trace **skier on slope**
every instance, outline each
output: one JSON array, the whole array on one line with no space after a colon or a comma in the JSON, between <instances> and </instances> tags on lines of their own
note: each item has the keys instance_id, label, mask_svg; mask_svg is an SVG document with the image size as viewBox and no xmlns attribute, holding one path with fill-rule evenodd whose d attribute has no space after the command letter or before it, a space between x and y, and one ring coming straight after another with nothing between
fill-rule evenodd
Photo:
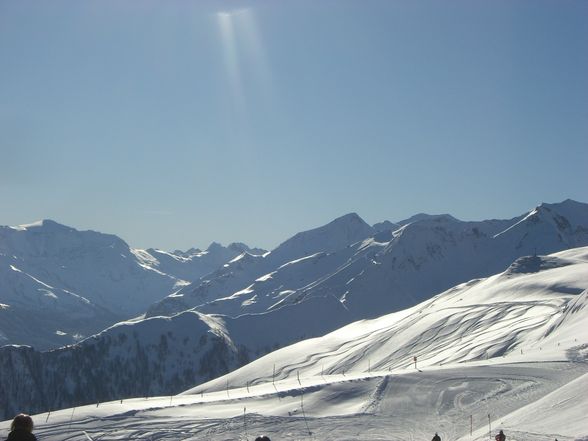
<instances>
[{"instance_id":1,"label":"skier on slope","mask_svg":"<svg viewBox=\"0 0 588 441\"><path fill-rule=\"evenodd\" d=\"M18 414L13 420L11 426L11 431L6 441L37 441L36 436L32 433L33 427L33 423L32 419L29 415L23 414Z\"/></svg>"},{"instance_id":2,"label":"skier on slope","mask_svg":"<svg viewBox=\"0 0 588 441\"><path fill-rule=\"evenodd\" d=\"M261 436L257 437L255 441L271 441L269 437L265 436Z\"/></svg>"},{"instance_id":3,"label":"skier on slope","mask_svg":"<svg viewBox=\"0 0 588 441\"><path fill-rule=\"evenodd\" d=\"M441 439L437 432L435 432L435 434L433 438L432 437L432 441L441 441Z\"/></svg>"},{"instance_id":4,"label":"skier on slope","mask_svg":"<svg viewBox=\"0 0 588 441\"><path fill-rule=\"evenodd\" d=\"M495 441L505 441L506 439L506 437L502 430L501 430L498 432L500 433L495 436Z\"/></svg>"}]
</instances>

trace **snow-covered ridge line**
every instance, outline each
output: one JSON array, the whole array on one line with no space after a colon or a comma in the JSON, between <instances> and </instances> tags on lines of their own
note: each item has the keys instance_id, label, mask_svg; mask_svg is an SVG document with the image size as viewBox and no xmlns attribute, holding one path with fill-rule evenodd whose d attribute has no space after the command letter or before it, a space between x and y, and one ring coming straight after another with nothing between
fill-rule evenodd
<instances>
[{"instance_id":1,"label":"snow-covered ridge line","mask_svg":"<svg viewBox=\"0 0 588 441\"><path fill-rule=\"evenodd\" d=\"M411 306L457 284L474 278L485 277L504 270L518 257L535 253L548 254L572 247L588 245L588 205L571 201L558 204L545 204L525 215L508 220L494 220L475 222L460 221L449 215L418 215L397 224L387 223L396 230L362 230L361 236L347 236L348 232L362 224L354 213L317 229L296 235L264 258L241 258L227 264L221 269L182 289L178 294L160 301L149 308L147 315L170 315L193 307L203 312L236 316L244 314L266 312L281 306L299 303L310 297L333 296L342 302L355 319L369 318ZM336 247L323 241L324 235L341 238ZM308 248L307 237L315 237L324 244ZM271 279L261 280L261 276L272 273ZM547 214L539 217L533 214L539 211Z\"/></svg>"},{"instance_id":2,"label":"snow-covered ridge line","mask_svg":"<svg viewBox=\"0 0 588 441\"><path fill-rule=\"evenodd\" d=\"M301 342L268 355L234 372L193 389L193 393L217 390L228 382L236 386L273 380L273 366L276 366L276 379L287 379L299 374L309 375L332 374L353 371L400 369L411 365L414 356L418 356L419 366L425 367L479 361L506 356L507 360L532 362L542 360L567 361L576 348L588 345L588 336L578 334L581 324L587 325L588 316L583 313L588 302L588 247L561 252L547 257L533 257L547 263L529 272L507 270L503 273L457 286L409 309L372 320L356 322L320 338ZM529 258L520 258L524 263Z\"/></svg>"},{"instance_id":3,"label":"snow-covered ridge line","mask_svg":"<svg viewBox=\"0 0 588 441\"><path fill-rule=\"evenodd\" d=\"M114 235L90 231L80 231L50 220L44 220L35 223L13 227L0 227L0 302L8 306L0 311L0 344L18 343L32 345L40 349L46 349L74 343L85 336L91 335L119 321L140 315L153 303L217 268L240 253L251 250L244 244L231 244L227 248L215 243L205 252L182 256L154 251L131 249L126 242Z\"/></svg>"},{"instance_id":4,"label":"snow-covered ridge line","mask_svg":"<svg viewBox=\"0 0 588 441\"><path fill-rule=\"evenodd\" d=\"M585 355L581 347L588 344L575 334L586 325L585 305L588 282L588 248L570 250L540 259L548 264L532 272L510 271L461 285L411 308L376 319L356 322L321 337L303 341L271 353L226 375L199 386L187 392L198 395L226 391L227 383L236 389L272 383L278 380L297 382L299 377L303 379L328 375L352 376L379 371L395 373L412 368L413 356L417 356L420 369L446 368L458 365L483 366L489 362L506 363L581 360ZM331 298L316 298L304 303L307 309L283 308L269 314L245 315L235 319L217 316L212 317L192 311L172 317L157 317L115 326L73 347L41 354L29 348L3 348L0 387L6 391L4 407L18 406L18 397L31 397L42 406L55 407L143 395L173 394L185 386L217 377L274 348L273 342L294 342L305 338L294 325L304 318L308 332L311 326L329 326L323 319L338 301ZM43 380L13 389L12 372L18 366L29 366L29 377ZM72 379L67 389L51 372L60 372ZM341 325L345 324L348 312L341 307L339 318ZM262 329L263 333L250 333L251 329ZM325 334L316 327L314 336ZM34 388L23 394L23 387ZM77 388L76 381L86 386Z\"/></svg>"},{"instance_id":5,"label":"snow-covered ridge line","mask_svg":"<svg viewBox=\"0 0 588 441\"><path fill-rule=\"evenodd\" d=\"M191 389L180 395L106 401L98 399L94 405L36 415L37 433L47 440L84 440L84 431L96 438L136 439L148 431L153 439L204 438L218 441L265 433L276 439L323 439L328 441L352 439L422 439L437 431L445 441L487 440L489 417L493 430L503 429L511 439L518 441L561 439L567 441L586 438L588 424L581 411L588 405L587 380L588 335L583 331L588 324L588 246L545 256L530 256L519 259L502 273L461 284L409 309L375 319L356 322L324 336L282 348L220 378ZM158 318L116 327L96 338L97 349L105 346L99 341L109 335L111 343L121 340L114 334L140 325L151 329L150 341L158 342L157 327L152 326L162 320L166 324L205 316L193 312L170 318ZM214 317L225 336L241 335L228 319ZM140 356L149 360L166 346L160 343ZM168 350L182 341L182 336L166 337ZM178 328L194 338L194 331L184 323ZM209 325L199 320L206 334ZM120 373L120 366L108 375ZM3 422L0 429L7 428L9 422ZM163 361L171 354L164 351Z\"/></svg>"}]
</instances>

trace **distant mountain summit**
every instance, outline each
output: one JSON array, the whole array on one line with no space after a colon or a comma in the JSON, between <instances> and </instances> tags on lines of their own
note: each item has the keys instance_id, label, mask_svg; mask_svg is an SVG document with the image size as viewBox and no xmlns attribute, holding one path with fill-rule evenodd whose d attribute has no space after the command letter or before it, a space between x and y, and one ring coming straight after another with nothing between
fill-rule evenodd
<instances>
[{"instance_id":1,"label":"distant mountain summit","mask_svg":"<svg viewBox=\"0 0 588 441\"><path fill-rule=\"evenodd\" d=\"M527 256L512 265L527 266L526 260L533 259L534 271L509 271L461 284L407 310L349 324L349 312L333 297L314 298L264 314L247 314L234 318L215 316L189 311L172 316L120 323L76 345L42 353L27 347L0 347L0 409L7 419L25 406L33 412L132 397L168 396L190 388L186 394L200 394L240 387L245 388L279 379L328 375L405 369L412 364L412 357L417 354L420 365L429 367L512 356L516 362L537 360L537 354L545 354L547 348L560 359L572 358L584 362L586 338L580 338L586 325L588 248L579 248L548 256ZM525 357L518 358L521 348L525 350ZM326 333L332 324L334 332Z\"/></svg>"},{"instance_id":2,"label":"distant mountain summit","mask_svg":"<svg viewBox=\"0 0 588 441\"><path fill-rule=\"evenodd\" d=\"M30 344L42 349L73 343L84 337L95 333L114 323L143 313L149 305L190 282L212 271L249 248L243 244L233 244L225 248L218 244L205 251L182 256L158 250L132 250L125 241L114 235L90 231L79 231L51 220L44 220L30 224L12 227L0 225L0 305L0 344L11 343Z\"/></svg>"},{"instance_id":3,"label":"distant mountain summit","mask_svg":"<svg viewBox=\"0 0 588 441\"><path fill-rule=\"evenodd\" d=\"M150 307L147 312L147 316L168 315L181 312L186 309L213 302L223 297L247 290L247 285L255 283L256 279L284 265L317 253L325 253L338 251L360 242L375 233L374 229L355 213L351 213L340 217L323 226L298 233L282 243L269 253L262 255L252 255L247 252L229 262L215 272L192 284L183 288ZM300 280L306 280L310 282L316 279L309 279L308 275L300 275ZM321 277L314 271L311 277ZM217 312L222 313L228 312L222 308Z\"/></svg>"},{"instance_id":4,"label":"distant mountain summit","mask_svg":"<svg viewBox=\"0 0 588 441\"><path fill-rule=\"evenodd\" d=\"M13 227L0 227L0 343L25 343L42 349L73 343L116 322L133 317L171 316L192 309L202 314L221 314L234 318L247 314L274 314L287 307L291 317L303 316L313 302L319 302L326 316L321 322L321 332L355 319L370 318L411 306L459 283L503 271L519 257L547 254L570 248L588 245L588 204L569 200L554 204L541 204L529 212L511 219L474 222L461 221L450 215L417 215L399 222L382 222L372 227L355 213L344 215L322 226L295 234L269 253L238 243L223 246L214 242L205 250L174 251L132 249L118 236L91 231L79 231L51 220ZM281 344L287 340L276 334L274 343Z\"/></svg>"},{"instance_id":5,"label":"distant mountain summit","mask_svg":"<svg viewBox=\"0 0 588 441\"><path fill-rule=\"evenodd\" d=\"M569 200L558 204L542 204L524 215L508 220L492 220L476 222L460 221L449 215L431 216L418 215L396 232L393 239L374 256L373 263L362 269L361 273L341 275L354 280L346 286L345 304L360 317L375 317L383 311L394 311L408 307L450 287L474 278L485 277L504 270L514 261L521 256L537 254L545 255L571 248L588 245L588 205Z\"/></svg>"},{"instance_id":6,"label":"distant mountain summit","mask_svg":"<svg viewBox=\"0 0 588 441\"><path fill-rule=\"evenodd\" d=\"M0 343L30 342L42 349L75 342L92 333L108 329L71 347L41 353L25 346L0 349L0 389L9 404L25 393L42 406L59 406L115 398L117 394L134 395L174 393L189 385L218 376L285 345L327 333L359 319L370 319L428 301L453 286L460 296L487 282L478 280L498 273L497 290L483 291L499 297L501 288L537 275L549 282L550 271L571 276L539 290L555 290L561 298L555 309L583 289L574 268L585 267L586 249L573 247L588 246L588 205L569 200L556 204L545 204L512 219L465 222L448 215L418 215L401 222L384 222L371 227L353 212L320 227L298 233L267 254L237 243L225 247L215 242L204 251L171 252L132 249L119 237L91 231L80 231L49 221L15 227L0 227ZM447 341L439 339L433 352L441 360L466 360L471 349L467 345L455 346L460 352L452 357L443 351ZM411 347L427 348L430 340L413 335L412 344L399 343L396 363L405 363ZM585 296L570 304L569 322L577 329L583 321L577 319L586 305ZM32 381L18 388L24 365ZM65 373L73 380L65 387L55 372ZM541 294L531 282L525 294L531 297ZM369 346L349 355L359 361ZM446 310L461 306L461 297L456 297ZM400 335L411 337L411 327L405 327ZM571 248L564 254L542 256ZM414 322L424 324L417 311ZM436 318L426 310L421 317ZM113 327L108 325L133 317Z\"/></svg>"},{"instance_id":7,"label":"distant mountain summit","mask_svg":"<svg viewBox=\"0 0 588 441\"><path fill-rule=\"evenodd\" d=\"M417 222L430 221L457 221L459 220L449 214L444 214L434 215L423 213L418 214L414 215L407 219L397 222L398 226L404 226L413 223Z\"/></svg>"},{"instance_id":8,"label":"distant mountain summit","mask_svg":"<svg viewBox=\"0 0 588 441\"><path fill-rule=\"evenodd\" d=\"M516 241L515 247L523 253L530 254L535 251L536 242L540 242L543 250L554 252L562 249L583 246L588 242L588 205L568 199L562 203L552 204L541 204L525 216L521 220L495 236L498 241Z\"/></svg>"},{"instance_id":9,"label":"distant mountain summit","mask_svg":"<svg viewBox=\"0 0 588 441\"><path fill-rule=\"evenodd\" d=\"M319 252L333 252L364 239L374 234L374 229L363 220L360 216L355 213L350 213L336 219L325 225L317 228L298 233L281 244L275 249L270 254L272 260L279 264L298 258L310 255Z\"/></svg>"},{"instance_id":10,"label":"distant mountain summit","mask_svg":"<svg viewBox=\"0 0 588 441\"><path fill-rule=\"evenodd\" d=\"M167 274L171 274L178 278L188 281L194 281L214 271L225 263L245 252L257 255L262 255L267 251L257 248L251 249L246 245L242 243L231 243L226 247L214 241L205 251L198 250L193 248L185 252L181 251L169 252L152 248L145 250L136 250L133 252L142 258L144 264Z\"/></svg>"},{"instance_id":11,"label":"distant mountain summit","mask_svg":"<svg viewBox=\"0 0 588 441\"><path fill-rule=\"evenodd\" d=\"M534 261L532 272L506 272L458 285L404 311L380 316L376 319L358 321L319 338L303 341L276 351L241 368L185 392L185 394L198 394L224 390L227 383L236 388L288 379L303 378L309 376L345 374L353 372L396 371L407 369L421 373L412 367L413 356L418 356L419 366L428 373L440 366L459 365L469 362L482 363L491 358L517 364L532 363L538 360L577 361L585 364L587 336L583 330L587 325L588 248L583 247L547 256L529 256L519 259L515 265L530 259ZM583 367L579 375L586 375ZM445 386L442 393L448 393Z\"/></svg>"},{"instance_id":12,"label":"distant mountain summit","mask_svg":"<svg viewBox=\"0 0 588 441\"><path fill-rule=\"evenodd\" d=\"M588 205L570 200L557 204L542 204L528 213L511 219L465 222L447 214L437 215L420 214L396 223L384 222L372 228L354 213L342 217L324 226L297 234L283 243L264 258L249 259L236 265L230 263L201 280L183 288L149 308L148 316L175 314L192 307L206 313L225 314L235 317L249 313L265 313L287 305L295 305L316 297L334 297L344 304L354 319L369 318L408 307L458 283L503 271L520 256L551 253L574 247L588 245Z\"/></svg>"},{"instance_id":13,"label":"distant mountain summit","mask_svg":"<svg viewBox=\"0 0 588 441\"><path fill-rule=\"evenodd\" d=\"M79 231L50 220L44 220L33 224L10 227L0 227L0 288L0 302L8 306L0 311L0 341L32 344L40 348L44 348L71 343L85 336L96 332L112 323L140 313L149 303L158 299L165 292L171 292L179 281L176 277L156 271L142 264L126 243L117 236L90 231Z\"/></svg>"}]
</instances>

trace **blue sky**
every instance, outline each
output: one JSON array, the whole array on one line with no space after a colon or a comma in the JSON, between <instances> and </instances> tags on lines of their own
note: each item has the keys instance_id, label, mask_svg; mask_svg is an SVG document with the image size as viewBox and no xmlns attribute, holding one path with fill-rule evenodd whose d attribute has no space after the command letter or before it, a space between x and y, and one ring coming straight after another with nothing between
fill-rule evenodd
<instances>
[{"instance_id":1,"label":"blue sky","mask_svg":"<svg viewBox=\"0 0 588 441\"><path fill-rule=\"evenodd\" d=\"M569 198L588 202L588 1L348 1L344 0L220 1L54 1L0 0L0 224L13 225L48 218L79 228L115 233L137 247L183 248L235 241L271 248L298 231L320 225L353 210L369 222L403 219L418 212L447 212L465 220L517 216L543 201L554 202Z\"/></svg>"}]
</instances>

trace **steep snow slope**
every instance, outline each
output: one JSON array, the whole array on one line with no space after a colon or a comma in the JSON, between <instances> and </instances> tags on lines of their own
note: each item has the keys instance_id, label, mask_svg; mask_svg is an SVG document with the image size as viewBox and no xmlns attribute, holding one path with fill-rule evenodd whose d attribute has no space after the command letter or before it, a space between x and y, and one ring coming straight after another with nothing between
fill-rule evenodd
<instances>
[{"instance_id":1,"label":"steep snow slope","mask_svg":"<svg viewBox=\"0 0 588 441\"><path fill-rule=\"evenodd\" d=\"M0 416L7 417L24 407L32 411L40 411L114 399L118 397L131 397L178 393L188 386L215 378L279 347L311 337L322 335L331 330L332 326L341 326L349 322L348 313L337 300L330 298L317 298L296 306L283 308L272 314L245 315L237 318L205 315L194 311L187 311L171 318L159 317L120 323L78 344L46 352L38 352L29 347L4 346L0 351ZM322 320L327 314L331 315L329 321Z\"/></svg>"},{"instance_id":2,"label":"steep snow slope","mask_svg":"<svg viewBox=\"0 0 588 441\"><path fill-rule=\"evenodd\" d=\"M0 343L32 344L41 349L72 343L107 326L144 310L148 304L172 291L180 280L142 264L135 256L126 243L116 236L89 231L79 231L48 220L33 224L15 227L0 227L0 287L0 303L6 305L0 312Z\"/></svg>"},{"instance_id":3,"label":"steep snow slope","mask_svg":"<svg viewBox=\"0 0 588 441\"><path fill-rule=\"evenodd\" d=\"M499 243L515 243L515 249L520 251L524 254L531 254L535 252L536 243L540 240L543 249L546 254L566 248L584 246L588 241L588 204L580 203L569 199L561 203L555 204L542 204L537 207L521 220L494 237Z\"/></svg>"},{"instance_id":4,"label":"steep snow slope","mask_svg":"<svg viewBox=\"0 0 588 441\"><path fill-rule=\"evenodd\" d=\"M581 293L588 284L588 249L580 248L549 256L520 258L504 273L482 280L473 280L410 309L373 320L354 323L321 338L308 340L275 352L225 376L196 388L194 393L224 390L227 382L240 387L274 380L274 366L276 379L291 379L297 376L333 375L376 370L405 369L412 365L412 357L417 356L421 367L483 360L507 355L519 361L550 360L582 360L585 355L584 343L576 333L585 325L586 292ZM2 365L5 405L17 406L21 399L43 393L33 404L54 407L112 399L118 396L135 396L177 392L185 385L213 378L286 344L322 334L349 321L348 311L333 297L319 297L265 314L244 315L234 319L188 312L169 318L157 318L126 323L112 328L78 345L41 354L27 349L0 348L0 360L13 360ZM73 368L75 372L70 380L73 392L57 394L62 376L50 375L46 372L68 373ZM23 372L19 366L34 366L28 377L38 379L32 382L13 381ZM201 343L209 338L213 338L215 350L206 352L209 362L203 361ZM19 394L15 396L11 386L19 383Z\"/></svg>"},{"instance_id":5,"label":"steep snow slope","mask_svg":"<svg viewBox=\"0 0 588 441\"><path fill-rule=\"evenodd\" d=\"M383 312L399 310L410 306L458 283L504 270L508 264L521 255L522 248L517 246L519 239L514 229L509 233L502 233L507 227L517 223L519 229L527 225L531 231L537 225L547 226L552 229L542 234L526 234L526 240L534 245L532 252L554 251L564 248L567 244L558 241L559 232L541 220L537 222L527 219L528 224L523 223L518 218L510 221L461 222L447 215L433 216L422 216L394 232L381 232L368 239L332 253L310 256L275 269L232 292L244 279L238 276L231 279L232 285L228 290L232 294L197 307L200 311L226 314L234 316L250 312L259 312L287 304L294 304L311 297L333 296L344 302L353 319L374 317ZM581 227L569 236L577 243L584 243ZM582 213L572 218L572 222L586 222ZM558 204L564 212L570 203ZM214 278L207 286L217 284ZM585 204L575 204L585 208Z\"/></svg>"},{"instance_id":6,"label":"steep snow slope","mask_svg":"<svg viewBox=\"0 0 588 441\"><path fill-rule=\"evenodd\" d=\"M15 256L19 261L18 268L49 285L66 289L77 293L97 305L129 315L140 313L146 305L161 297L162 293L170 292L178 280L172 276L164 274L144 265L138 260L125 242L116 236L90 231L78 231L49 220L34 224L16 227L0 227L0 253L6 256ZM10 287L4 287L2 292L10 291Z\"/></svg>"},{"instance_id":7,"label":"steep snow slope","mask_svg":"<svg viewBox=\"0 0 588 441\"><path fill-rule=\"evenodd\" d=\"M588 248L581 248L548 256L521 258L501 274L463 284L405 311L355 323L323 337L302 342L277 351L225 376L175 396L117 401L34 416L38 435L47 440L128 439L197 439L228 440L251 439L263 432L273 439L372 440L425 439L437 431L445 441L487 439L489 422L493 432L503 428L509 439L515 441L536 441L585 439L588 435L588 422L582 413L588 403L586 351L588 336L585 332L576 333L587 326ZM413 365L413 355L418 356L418 370ZM0 424L0 432L9 426L7 421Z\"/></svg>"},{"instance_id":8,"label":"steep snow slope","mask_svg":"<svg viewBox=\"0 0 588 441\"><path fill-rule=\"evenodd\" d=\"M548 254L575 246L588 246L588 238L584 232L588 227L588 205L569 201L559 204L543 204L533 211L522 220L504 221L463 222L446 215L428 217L406 225L395 233L386 248L379 252L359 271L352 267L347 270L338 270L336 275L295 296L297 302L304 296L323 295L326 291L345 301L346 306L356 318L373 318L385 311L394 311L411 306L457 284L474 278L485 277L504 270L512 261L521 256L532 254ZM534 214L547 212L550 216L538 216Z\"/></svg>"},{"instance_id":9,"label":"steep snow slope","mask_svg":"<svg viewBox=\"0 0 588 441\"><path fill-rule=\"evenodd\" d=\"M338 242L338 249L304 248L306 233L300 233L264 258L237 260L201 281L184 288L148 309L148 316L167 315L194 307L204 312L236 316L247 313L267 311L286 304L295 304L311 297L334 296L344 303L353 319L369 318L411 306L457 284L474 278L483 277L502 271L517 257L534 253L545 254L562 250L572 246L588 245L588 205L568 200L558 204L543 204L526 215L509 220L492 220L477 222L462 222L448 215L417 215L398 224L404 225L395 231L384 230L353 243ZM349 215L307 234L311 237L321 236L324 248L330 242L324 239L328 233L339 237L357 223L356 215ZM275 262L275 256L294 255L292 249L311 254L296 257L289 263ZM362 227L360 236L345 236L355 239L369 233ZM281 250L286 245L287 252Z\"/></svg>"},{"instance_id":10,"label":"steep snow slope","mask_svg":"<svg viewBox=\"0 0 588 441\"><path fill-rule=\"evenodd\" d=\"M374 229L370 226L359 216L355 213L351 213L340 217L321 227L303 232L297 234L284 242L271 252L271 259L275 262L281 264L302 257L321 252L332 252L344 248L349 245L362 240L374 234Z\"/></svg>"},{"instance_id":11,"label":"steep snow slope","mask_svg":"<svg viewBox=\"0 0 588 441\"><path fill-rule=\"evenodd\" d=\"M198 281L182 288L150 306L147 310L146 317L163 316L169 316L205 303L223 296L222 293L228 292L232 293L239 290L247 280L254 280L269 267L264 256L254 255L244 253L230 261L214 272Z\"/></svg>"},{"instance_id":12,"label":"steep snow slope","mask_svg":"<svg viewBox=\"0 0 588 441\"><path fill-rule=\"evenodd\" d=\"M2 416L7 417L24 408L37 411L112 399L117 397L146 396L180 390L187 383L200 382L204 378L211 378L240 364L238 350L228 336L221 321L193 312L187 312L170 319L158 318L118 324L78 344L46 352L38 352L29 347L7 346L0 348L0 409Z\"/></svg>"},{"instance_id":13,"label":"steep snow slope","mask_svg":"<svg viewBox=\"0 0 588 441\"><path fill-rule=\"evenodd\" d=\"M41 350L75 342L87 335L91 335L117 322L145 311L148 305L185 285L221 265L246 250L255 252L242 244L232 244L226 248L214 242L205 252L181 253L168 253L158 250L133 250L117 236L90 231L79 231L47 219L33 224L14 227L0 227L0 305L0 344L13 343L33 345Z\"/></svg>"},{"instance_id":14,"label":"steep snow slope","mask_svg":"<svg viewBox=\"0 0 588 441\"><path fill-rule=\"evenodd\" d=\"M338 218L322 227L299 233L284 242L268 254L261 256L254 256L248 253L234 259L222 268L199 281L181 289L168 297L153 305L148 309L147 316L168 315L234 295L238 296L249 290L248 286L256 282L259 278L279 269L284 264L318 253L331 253L345 248L372 235L375 231L355 213L351 213ZM207 311L217 310L224 314L230 314L231 310L235 311L235 303L232 298L227 304L227 309L214 307L206 308ZM298 279L309 281L309 274L299 274ZM257 302L251 300L250 295L246 304L250 305ZM292 290L291 286L287 286L281 291ZM248 308L237 312L240 313L250 312ZM281 293L271 293L272 298ZM270 307L274 302L264 302ZM258 297L267 297L267 292ZM256 308L256 312L261 312L261 308Z\"/></svg>"},{"instance_id":15,"label":"steep snow slope","mask_svg":"<svg viewBox=\"0 0 588 441\"><path fill-rule=\"evenodd\" d=\"M194 281L216 270L224 264L245 252L255 255L262 255L267 252L258 248L250 249L247 245L240 243L232 243L225 247L218 243L214 242L204 251L196 249L192 249L185 252L179 251L169 252L151 248L147 250L134 250L138 253L141 253L145 259L145 263L162 272L187 281Z\"/></svg>"},{"instance_id":16,"label":"steep snow slope","mask_svg":"<svg viewBox=\"0 0 588 441\"><path fill-rule=\"evenodd\" d=\"M588 248L579 248L544 257L521 258L501 274L459 285L412 308L375 319L356 322L320 338L304 341L272 353L234 372L193 389L192 394L220 389L228 382L235 386L271 381L276 365L276 379L286 379L298 375L339 374L349 371L366 372L370 369L381 370L406 368L412 364L414 356L418 357L418 366L425 367L478 361L505 356L510 360L523 361L550 360L557 361L582 358L588 341L587 333L574 334L588 319L584 308L588 283Z\"/></svg>"},{"instance_id":17,"label":"steep snow slope","mask_svg":"<svg viewBox=\"0 0 588 441\"><path fill-rule=\"evenodd\" d=\"M218 299L199 306L198 310L207 313L216 313L237 316L248 313L259 313L269 311L282 306L282 301L298 291L318 283L324 277L328 277L341 266L364 255L366 249L358 250L359 244L357 244L330 254L318 253L289 262L279 267L274 271L259 277L250 285L244 289L236 292L230 296Z\"/></svg>"},{"instance_id":18,"label":"steep snow slope","mask_svg":"<svg viewBox=\"0 0 588 441\"><path fill-rule=\"evenodd\" d=\"M40 348L46 348L59 343L68 344L84 335L92 334L120 319L120 316L110 312L92 303L85 298L65 289L51 286L18 268L16 265L23 266L21 260L11 256L0 255L0 285L2 289L0 297L0 346L13 342L26 342Z\"/></svg>"}]
</instances>

